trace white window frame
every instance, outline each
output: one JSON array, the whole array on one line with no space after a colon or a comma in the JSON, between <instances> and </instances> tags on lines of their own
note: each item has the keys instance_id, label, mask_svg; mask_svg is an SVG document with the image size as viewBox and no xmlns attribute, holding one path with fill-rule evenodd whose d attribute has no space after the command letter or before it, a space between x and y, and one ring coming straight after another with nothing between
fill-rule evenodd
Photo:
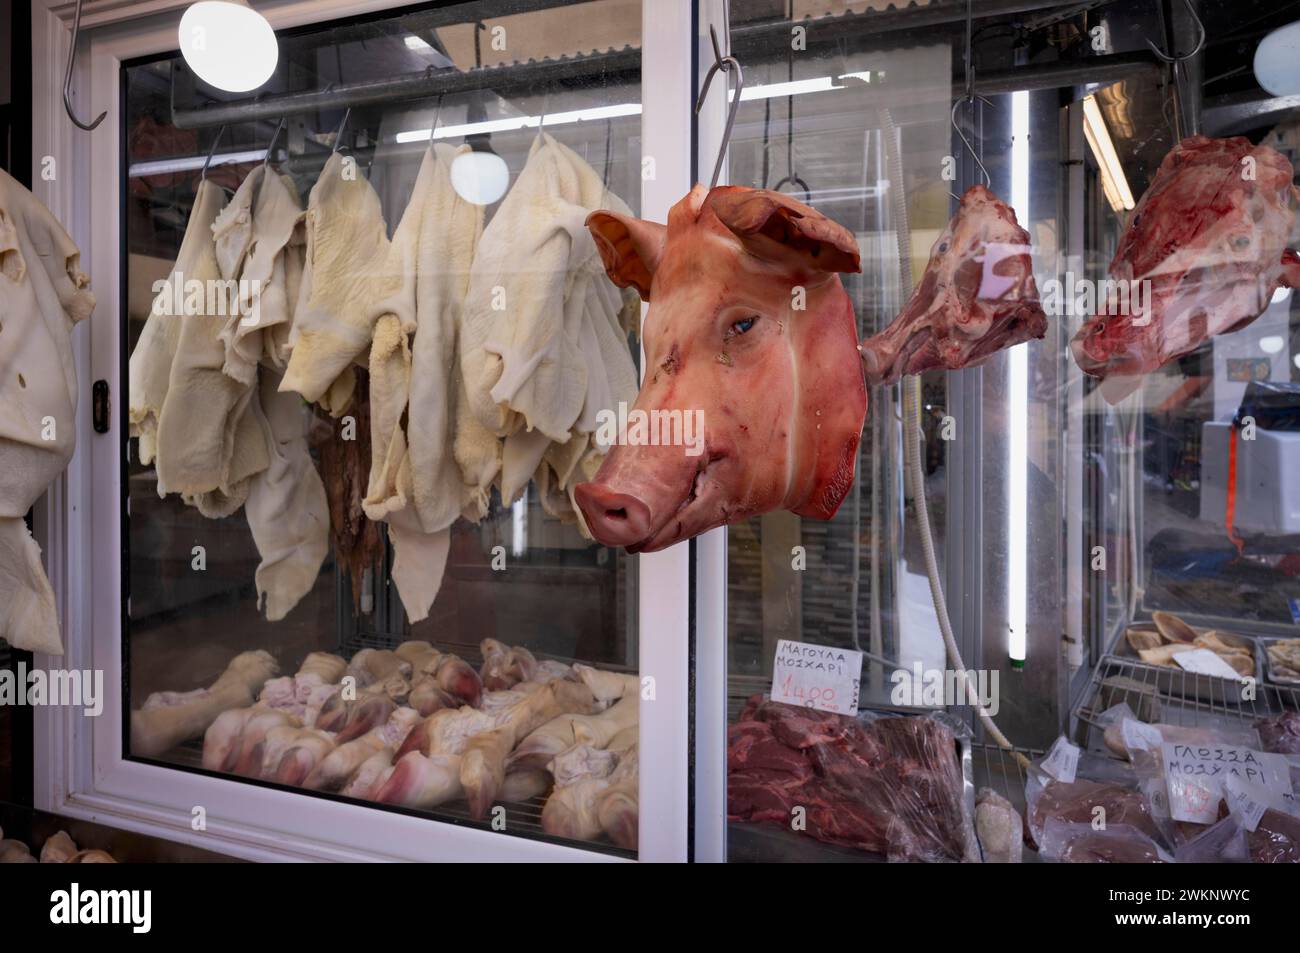
<instances>
[{"instance_id":1,"label":"white window frame","mask_svg":"<svg viewBox=\"0 0 1300 953\"><path fill-rule=\"evenodd\" d=\"M36 808L253 860L563 861L610 860L603 854L123 759L121 704L121 446L120 396L125 385L121 355L120 83L122 62L175 50L177 25L186 0L93 0L85 4L78 69L73 81L76 110L83 119L107 111L105 122L92 133L75 129L62 110L62 77L69 46L73 2L38 0L33 6L33 191L66 226L79 247L98 302L94 316L73 334L81 397L77 411L77 451L68 469L37 506L37 527L64 625L65 658L36 657L39 668L102 669L105 692L103 713L94 720L66 707L35 710ZM654 700L641 700L640 757L655 769L641 772L639 858L680 862L688 859L689 786L689 548L684 544L658 554L638 556L640 671L654 679ZM690 188L691 0L642 0L643 153L655 157L655 177L642 180L642 215L665 222L667 209ZM405 6L393 0L265 0L256 6L279 29ZM113 411L108 434L92 433L90 385L101 378L110 383ZM190 827L196 806L206 813L206 831ZM46 156L55 157L55 179L40 177Z\"/></svg>"}]
</instances>

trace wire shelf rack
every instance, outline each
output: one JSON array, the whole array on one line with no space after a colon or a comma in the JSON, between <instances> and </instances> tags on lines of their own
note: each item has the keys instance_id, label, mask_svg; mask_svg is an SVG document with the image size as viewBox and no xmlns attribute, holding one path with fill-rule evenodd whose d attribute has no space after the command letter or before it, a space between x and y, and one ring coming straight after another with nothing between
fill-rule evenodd
<instances>
[{"instance_id":1,"label":"wire shelf rack","mask_svg":"<svg viewBox=\"0 0 1300 953\"><path fill-rule=\"evenodd\" d=\"M973 778L977 795L987 787L1008 800L1023 820L1026 816L1025 784L1027 779L1024 769L1014 755L1019 754L1032 761L1041 757L1045 753L1039 749L1022 748L1004 749L997 745L982 742L970 744ZM1038 854L1025 845L1022 858L1026 862L1038 862Z\"/></svg>"},{"instance_id":2,"label":"wire shelf rack","mask_svg":"<svg viewBox=\"0 0 1300 953\"><path fill-rule=\"evenodd\" d=\"M1099 719L1103 712L1124 702L1140 721L1192 727L1211 727L1228 723L1246 724L1290 710L1300 710L1300 688L1277 685L1266 680L1234 685L1221 679L1107 654L1100 659L1075 711L1078 727L1076 741L1095 750L1101 750L1102 726ZM1225 685L1233 685L1231 690L1225 690Z\"/></svg>"}]
</instances>

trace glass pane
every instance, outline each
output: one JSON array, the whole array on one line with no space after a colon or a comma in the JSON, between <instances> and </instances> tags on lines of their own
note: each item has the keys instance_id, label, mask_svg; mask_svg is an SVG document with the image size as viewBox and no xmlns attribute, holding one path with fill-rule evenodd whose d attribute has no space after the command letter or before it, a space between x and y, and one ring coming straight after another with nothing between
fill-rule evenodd
<instances>
[{"instance_id":1,"label":"glass pane","mask_svg":"<svg viewBox=\"0 0 1300 953\"><path fill-rule=\"evenodd\" d=\"M1078 775L1162 805L1135 777L1131 748L1103 730L1127 718L1278 753L1278 729L1300 710L1300 678L1285 680L1300 640L1300 511L1292 477L1300 399L1294 295L1284 285L1282 248L1295 248L1293 179L1300 137L1240 56L1291 17L1264 9L1242 37L1231 2L1197 3L1210 42L1178 96L1134 56L1165 31L1158 6L1049 4L1020 14L976 0L969 58L965 3L731 4L730 43L746 77L726 167L730 185L780 190L851 232L861 254L862 274L841 274L865 342L905 316L902 383L873 381L853 486L830 521L777 512L728 527L728 859L733 860L959 860L990 849L974 835L975 791L990 788L1026 823L1027 765L1064 735L1083 749ZM1027 253L1042 317L1016 322L1006 256ZM791 677L810 660L860 678L855 705L825 702L844 687L827 676ZM1223 187L1199 193L1187 177L1160 202L1139 203L1150 188L1192 167ZM918 490L907 472L905 434L921 431ZM1151 842L1173 854L1196 829L1167 827ZM1180 49L1195 45L1196 25L1172 4ZM1269 186L1235 175L1238 157L1267 170ZM1084 348L1108 332L1115 340L1109 364ZM1010 216L1029 238L1010 238L988 224ZM946 644L933 590L941 589L954 644ZM1127 275L1139 297L1109 299ZM782 639L812 647L792 663ZM968 701L968 673L990 717ZM1214 142L1185 141L1195 121ZM974 62L973 99L965 99L968 59ZM907 394L919 376L915 413Z\"/></svg>"},{"instance_id":2,"label":"glass pane","mask_svg":"<svg viewBox=\"0 0 1300 953\"><path fill-rule=\"evenodd\" d=\"M911 36L902 42L881 43L857 31L809 32L807 49L792 50L790 26L748 5L732 5L733 50L744 64L746 89L730 144L729 183L784 191L852 231L861 253L862 273L841 275L855 312L860 340L882 330L900 310L948 216L948 187L936 174L951 151L946 80L952 52L948 44ZM773 689L773 665L779 639L863 652L860 697L862 706L888 706L895 686L889 676L915 661L927 668L943 667L944 651L913 520L905 514L898 390L871 390L854 485L832 520L821 521L779 511L729 527L728 582L729 709L737 731L758 717L752 706ZM946 444L937 438L949 413L948 384L943 374L926 374L923 385L924 426L930 442L924 466L941 569L945 562ZM836 853L835 848L772 824L731 823L727 846L731 860L813 858ZM731 812L753 816L741 790L745 776L732 773ZM804 702L779 682L771 697L796 705ZM898 206L892 184L901 174L906 204ZM911 227L900 235L899 220L905 214ZM702 169L713 157L701 156Z\"/></svg>"},{"instance_id":3,"label":"glass pane","mask_svg":"<svg viewBox=\"0 0 1300 953\"><path fill-rule=\"evenodd\" d=\"M472 3L307 27L281 37L279 67L255 100L206 87L177 56L125 66L127 350L131 355L126 649L132 757L348 797L487 828L502 807L508 832L619 853L635 852L637 603L633 557L594 544L578 523L571 490L600 464L590 419L612 399L634 399L638 299L610 285L582 219L597 207L638 213L640 182L640 10L630 0L520 2L482 25ZM613 787L633 792L631 824L626 802L593 827L596 799Z\"/></svg>"}]
</instances>

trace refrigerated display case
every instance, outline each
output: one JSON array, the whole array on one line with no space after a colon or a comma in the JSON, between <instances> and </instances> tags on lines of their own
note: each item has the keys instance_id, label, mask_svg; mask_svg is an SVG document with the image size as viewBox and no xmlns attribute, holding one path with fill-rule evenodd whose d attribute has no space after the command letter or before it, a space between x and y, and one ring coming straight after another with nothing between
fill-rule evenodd
<instances>
[{"instance_id":1,"label":"refrigerated display case","mask_svg":"<svg viewBox=\"0 0 1300 953\"><path fill-rule=\"evenodd\" d=\"M1287 744L1253 734L1296 717L1295 687L1263 673L1269 635L1294 636L1295 535L1286 527L1288 468L1280 461L1297 395L1283 383L1267 441L1230 460L1229 437L1241 429L1247 381L1294 381L1290 292L1284 286L1249 327L1196 341L1146 374L1123 400L1108 396L1071 351L1086 314L1048 307L1046 334L958 370L935 359L921 375L916 412L906 408L906 383L873 389L852 492L829 523L774 512L729 528L725 546L728 713L728 860L920 859L930 838L949 841L940 856L962 859L961 832L977 818L972 787L993 819L1008 801L1041 842L1042 787L1032 777L1060 735L1083 748L1079 782L1109 782L1084 800L1091 807L1145 783L1116 736L1126 702L1133 719L1190 729L1184 737L1286 752ZM881 4L851 5L822 30L793 11L731 5L731 49L745 65L745 87L726 159L731 182L784 189L853 230L862 252L862 276L846 276L863 340L888 327L947 244L946 225L967 187L982 183L1007 202L1029 236L1039 292L1102 280L1158 168L1183 135L1250 135L1250 143L1285 143L1289 121L1255 82L1246 50L1290 17L1270 4L1037 4L1013 14L995 4L931 3L904 10ZM791 721L772 671L781 638L861 653L861 714ZM934 760L881 740L882 718L936 718L950 727L959 774L936 784ZM999 743L964 695L913 691L932 675L966 667L997 680L995 722L1011 745ZM1249 687L1177 666L1166 631L1232 659L1234 647ZM1049 859L1137 858L1142 838L1098 846L1073 833L1048 843ZM882 787L897 771L936 797L912 808ZM907 472L907 429L922 433L916 477ZM1233 532L1236 511L1257 513L1249 543ZM1199 214L1192 195L1146 215ZM1194 267L1219 267L1224 250L1206 243ZM1176 80L1147 44L1181 56ZM1190 834L1179 829L1167 838L1170 856ZM1172 223L1150 239L1178 243ZM1163 647L1143 656L1140 631Z\"/></svg>"},{"instance_id":2,"label":"refrigerated display case","mask_svg":"<svg viewBox=\"0 0 1300 953\"><path fill-rule=\"evenodd\" d=\"M1243 159L1295 166L1297 121L1284 93L1263 90L1248 57L1292 16L1278 3L797 0L495 0L407 5L384 0L283 2L262 10L278 33L279 65L256 92L226 93L198 79L176 47L184 2L85 4L74 86L79 113L108 117L91 133L68 123L59 95L74 4L38 4L35 152L60 170L33 189L76 238L100 304L75 348L85 396L103 381L112 411L102 420L82 398L77 456L35 514L65 630L65 667L106 672L105 714L36 710L36 807L252 859L990 860L1006 851L1011 816L1051 860L1176 855L1196 832L1153 809L1168 781L1147 762L1162 733L1282 756L1300 701L1293 640L1300 621L1300 523L1294 477L1298 363L1291 293L1273 262L1256 284L1235 234L1206 234L1195 191L1148 214L1185 219L1185 287L1146 300L1164 337L1117 371L1078 342L1092 311L1062 303L1130 255L1146 195L1186 136L1248 137ZM604 545L576 485L610 480L590 422L662 371L663 297L625 280L583 223L598 208L653 223L708 182L782 193L844 231L861 265L839 276L867 354L907 321L894 374L868 357L866 419L829 519L771 508L666 547ZM167 336L158 303L184 305L182 264L217 282L257 274L303 338L222 319L201 355ZM848 664L852 703L813 701L807 682L773 676L794 643ZM1096 843L1079 838L1079 810L1136 803L1141 837ZM428 516L433 466L457 466L465 495L439 521ZM1222 289L1270 283L1261 311L1216 324ZM476 389L482 360L531 355L510 387ZM709 441L736 421L713 391L699 397ZM509 411L494 427L457 414L479 395ZM277 238L257 228L273 201L298 216ZM205 451L225 470L212 487L185 477ZM951 223L995 209L1001 237ZM1009 294L1046 321L997 315ZM1210 301L1194 318L1167 303L1181 294ZM697 303L725 277L697 267ZM1217 670L1178 662L1185 648L1218 659ZM1077 781L1062 781L1058 763L1078 748ZM998 261L1026 262L1010 293ZM500 468L475 485L475 450ZM989 695L971 705L962 671Z\"/></svg>"}]
</instances>

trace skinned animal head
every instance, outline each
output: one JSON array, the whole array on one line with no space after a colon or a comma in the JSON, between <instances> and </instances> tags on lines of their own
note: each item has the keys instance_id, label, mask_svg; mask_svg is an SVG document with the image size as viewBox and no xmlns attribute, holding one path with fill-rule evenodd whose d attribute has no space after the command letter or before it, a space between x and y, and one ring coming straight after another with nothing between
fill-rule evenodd
<instances>
[{"instance_id":1,"label":"skinned animal head","mask_svg":"<svg viewBox=\"0 0 1300 953\"><path fill-rule=\"evenodd\" d=\"M859 271L859 252L852 234L826 217L780 193L745 188L697 186L670 211L667 226L598 210L586 219L611 279L621 287L634 287L650 306L643 332L646 368L638 399L607 436L614 445L592 482L577 486L575 496L591 532L600 542L634 551L656 551L721 525L777 509L829 520L852 485L867 401L859 356L854 312L838 273Z\"/></svg>"}]
</instances>

